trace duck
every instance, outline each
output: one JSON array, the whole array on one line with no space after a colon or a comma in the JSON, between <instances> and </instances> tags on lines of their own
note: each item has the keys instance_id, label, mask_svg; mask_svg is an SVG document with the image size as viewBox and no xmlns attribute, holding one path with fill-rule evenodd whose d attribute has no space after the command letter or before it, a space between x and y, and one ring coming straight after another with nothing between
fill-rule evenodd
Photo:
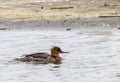
<instances>
[{"instance_id":1,"label":"duck","mask_svg":"<svg viewBox=\"0 0 120 82\"><path fill-rule=\"evenodd\" d=\"M23 62L37 62L46 64L49 63L53 63L58 64L56 63L61 63L62 58L60 56L61 53L67 53L67 54L70 52L61 51L63 50L59 47L55 46L51 48L51 54L45 52L41 52L29 54L24 56L25 57L20 58L16 58L15 60Z\"/></svg>"}]
</instances>

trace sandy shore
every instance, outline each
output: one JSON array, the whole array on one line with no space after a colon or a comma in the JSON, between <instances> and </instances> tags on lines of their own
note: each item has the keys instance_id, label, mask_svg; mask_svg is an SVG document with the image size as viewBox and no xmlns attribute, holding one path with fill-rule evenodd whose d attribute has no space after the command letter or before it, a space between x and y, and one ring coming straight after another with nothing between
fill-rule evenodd
<instances>
[{"instance_id":1,"label":"sandy shore","mask_svg":"<svg viewBox=\"0 0 120 82\"><path fill-rule=\"evenodd\" d=\"M1 0L0 3L0 20L57 20L72 19L76 19L92 17L105 16L120 16L120 1L118 0L99 0L101 1L95 0L80 0L76 1L58 2L39 2L31 0Z\"/></svg>"}]
</instances>

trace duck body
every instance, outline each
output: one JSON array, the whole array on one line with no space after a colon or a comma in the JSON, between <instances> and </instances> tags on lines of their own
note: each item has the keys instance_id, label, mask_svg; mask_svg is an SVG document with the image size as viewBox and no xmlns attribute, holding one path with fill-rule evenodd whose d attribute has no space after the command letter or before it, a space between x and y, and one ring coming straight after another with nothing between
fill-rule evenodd
<instances>
[{"instance_id":1,"label":"duck body","mask_svg":"<svg viewBox=\"0 0 120 82\"><path fill-rule=\"evenodd\" d=\"M25 57L30 57L37 58L41 58L45 59L49 57L51 55L45 52L40 52L42 53L36 53L28 55L25 55Z\"/></svg>"},{"instance_id":2,"label":"duck body","mask_svg":"<svg viewBox=\"0 0 120 82\"><path fill-rule=\"evenodd\" d=\"M18 60L22 62L37 62L45 64L50 63L61 63L62 58L60 57L54 57L47 53L43 52L39 53L37 53L26 55L24 56L26 57L20 58L15 59Z\"/></svg>"},{"instance_id":3,"label":"duck body","mask_svg":"<svg viewBox=\"0 0 120 82\"><path fill-rule=\"evenodd\" d=\"M27 55L23 56L25 57L19 58L14 59L22 62L38 62L46 64L49 63L61 63L62 58L58 55L61 53L67 53L69 52L64 52L58 47L55 47L51 48L51 54L45 53L46 52L35 53Z\"/></svg>"}]
</instances>

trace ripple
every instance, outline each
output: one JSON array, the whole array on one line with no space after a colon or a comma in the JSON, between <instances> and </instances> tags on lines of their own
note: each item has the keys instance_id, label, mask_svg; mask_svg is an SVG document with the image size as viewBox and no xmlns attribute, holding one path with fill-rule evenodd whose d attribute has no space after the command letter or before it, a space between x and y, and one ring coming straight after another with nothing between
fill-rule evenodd
<instances>
[{"instance_id":1,"label":"ripple","mask_svg":"<svg viewBox=\"0 0 120 82\"><path fill-rule=\"evenodd\" d=\"M118 79L111 75L116 74L118 74L115 76L119 77L118 71L119 72L120 71L119 67L120 63L119 64L120 52L120 34L119 32L111 31L93 31L69 32L48 31L43 33L44 32L38 31L9 31L3 31L5 32L0 32L0 38L1 36L0 42L3 44L0 44L0 71L1 69L0 76L0 80L6 82L12 81L13 82L42 82L55 82L53 81L60 82L97 82L102 82L100 81L107 82L112 81L119 82ZM55 46L55 45L60 46L63 50L70 51L70 54L66 55L61 55L63 58L62 64L45 64L45 65L38 63L30 63L16 62L12 59L22 56L24 54L36 52L45 51L49 52L50 48L50 47Z\"/></svg>"}]
</instances>

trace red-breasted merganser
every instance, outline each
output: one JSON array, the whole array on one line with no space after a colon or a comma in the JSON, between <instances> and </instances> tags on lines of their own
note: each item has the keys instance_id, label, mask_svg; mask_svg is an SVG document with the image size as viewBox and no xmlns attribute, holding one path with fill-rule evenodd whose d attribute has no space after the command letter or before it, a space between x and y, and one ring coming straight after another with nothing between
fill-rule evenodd
<instances>
[{"instance_id":1,"label":"red-breasted merganser","mask_svg":"<svg viewBox=\"0 0 120 82\"><path fill-rule=\"evenodd\" d=\"M58 55L61 53L68 53L70 52L65 52L61 50L62 49L58 47L54 47L52 48L51 49L51 54L50 54L43 52L39 53L35 53L27 55L24 56L26 57L21 58L17 58L15 59L23 62L29 62L33 61L43 63L57 63L61 62L62 58Z\"/></svg>"}]
</instances>

